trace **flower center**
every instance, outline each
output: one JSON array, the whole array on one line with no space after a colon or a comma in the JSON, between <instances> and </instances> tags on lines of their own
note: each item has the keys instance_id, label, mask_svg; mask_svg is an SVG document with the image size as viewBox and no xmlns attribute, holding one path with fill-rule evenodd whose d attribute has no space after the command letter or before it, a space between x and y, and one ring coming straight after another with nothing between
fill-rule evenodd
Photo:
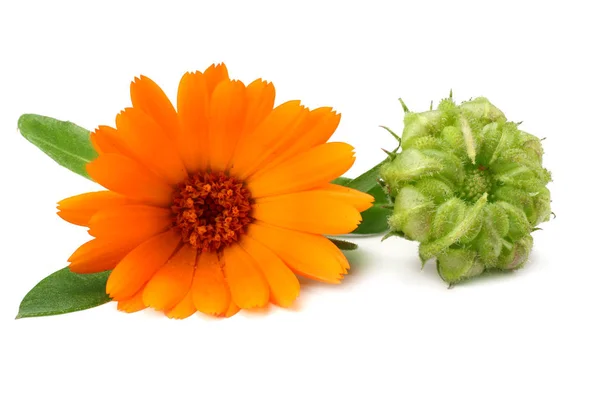
<instances>
[{"instance_id":1,"label":"flower center","mask_svg":"<svg viewBox=\"0 0 600 400\"><path fill-rule=\"evenodd\" d=\"M238 241L248 225L253 221L252 215L251 193L240 181L221 172L207 172L192 174L175 188L171 209L173 214L173 226L180 231L183 241L204 252L215 252Z\"/></svg>"},{"instance_id":2,"label":"flower center","mask_svg":"<svg viewBox=\"0 0 600 400\"><path fill-rule=\"evenodd\" d=\"M466 170L465 183L460 193L460 197L464 200L472 203L476 202L484 193L492 194L490 192L494 186L490 174L486 167L480 166Z\"/></svg>"}]
</instances>

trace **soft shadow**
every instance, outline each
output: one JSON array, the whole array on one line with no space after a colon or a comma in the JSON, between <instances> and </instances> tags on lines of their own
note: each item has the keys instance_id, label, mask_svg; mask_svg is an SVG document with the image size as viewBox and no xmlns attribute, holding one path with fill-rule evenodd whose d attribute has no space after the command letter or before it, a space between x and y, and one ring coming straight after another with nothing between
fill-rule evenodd
<instances>
[{"instance_id":1,"label":"soft shadow","mask_svg":"<svg viewBox=\"0 0 600 400\"><path fill-rule=\"evenodd\" d=\"M493 269L484 271L481 275L469 278L454 284L448 285L442 280L437 271L436 262L435 258L428 260L422 269L420 258L417 257L408 264L410 265L404 265L415 275L419 272L427 276L425 279L430 279L440 281L448 286L448 289L478 285L487 282L500 282L514 279L520 275L528 274L537 269L542 261L538 254L532 253L524 266L515 270L507 270Z\"/></svg>"},{"instance_id":2,"label":"soft shadow","mask_svg":"<svg viewBox=\"0 0 600 400\"><path fill-rule=\"evenodd\" d=\"M504 270L494 269L492 270L485 270L482 274L465 280L449 286L449 289L452 289L462 287L467 287L471 285L478 285L484 282L499 282L503 280L514 279L520 270Z\"/></svg>"},{"instance_id":3,"label":"soft shadow","mask_svg":"<svg viewBox=\"0 0 600 400\"><path fill-rule=\"evenodd\" d=\"M360 278L368 269L372 267L368 262L369 257L364 248L362 250L359 246L359 249L350 251L343 251L344 254L350 265L348 272L338 284L335 284L322 282L301 276L297 276L301 287L300 295L290 307L286 308L286 311L298 312L304 308L306 298L310 296L313 292L321 290L334 290L341 289L341 286L346 286L355 280Z\"/></svg>"},{"instance_id":4,"label":"soft shadow","mask_svg":"<svg viewBox=\"0 0 600 400\"><path fill-rule=\"evenodd\" d=\"M351 251L345 251L344 253L350 265L350 268L344 280L351 280L355 279L363 274L363 273L373 266L368 263L369 258L372 259L372 257L368 257L367 251L359 247L357 250Z\"/></svg>"},{"instance_id":5,"label":"soft shadow","mask_svg":"<svg viewBox=\"0 0 600 400\"><path fill-rule=\"evenodd\" d=\"M484 282L500 282L504 280L508 281L509 280L515 279L521 275L531 273L540 267L541 260L536 253L531 253L525 265L515 270L502 270L498 269L486 270L481 275L459 282L451 287L467 286Z\"/></svg>"},{"instance_id":6,"label":"soft shadow","mask_svg":"<svg viewBox=\"0 0 600 400\"><path fill-rule=\"evenodd\" d=\"M207 315L203 313L197 312L191 317L196 317L203 320L215 322L216 321L226 321L231 318L235 318L236 315L241 315L245 316L249 318L254 318L258 317L263 318L273 313L274 309L278 307L273 306L269 303L264 307L249 309L242 309L235 315L229 318L221 316L217 316Z\"/></svg>"},{"instance_id":7,"label":"soft shadow","mask_svg":"<svg viewBox=\"0 0 600 400\"><path fill-rule=\"evenodd\" d=\"M258 316L263 317L272 313L274 308L269 302L265 307L255 308L242 310L241 309L239 313L243 313L250 316Z\"/></svg>"},{"instance_id":8,"label":"soft shadow","mask_svg":"<svg viewBox=\"0 0 600 400\"><path fill-rule=\"evenodd\" d=\"M419 257L415 257L415 261L411 263L411 267L416 271L419 271L422 275L426 276L426 279L440 279L439 275L437 271L437 264L435 259L429 260L423 265Z\"/></svg>"}]
</instances>

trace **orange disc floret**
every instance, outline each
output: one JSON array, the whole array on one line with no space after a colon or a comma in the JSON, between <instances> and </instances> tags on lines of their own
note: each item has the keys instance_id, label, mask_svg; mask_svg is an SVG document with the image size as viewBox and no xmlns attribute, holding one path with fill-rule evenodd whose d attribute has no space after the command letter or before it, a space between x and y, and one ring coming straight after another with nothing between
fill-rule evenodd
<instances>
[{"instance_id":1,"label":"orange disc floret","mask_svg":"<svg viewBox=\"0 0 600 400\"><path fill-rule=\"evenodd\" d=\"M240 181L221 172L194 173L184 181L176 186L171 207L173 214L173 227L181 234L183 242L204 252L217 252L233 243L237 242L244 233L247 227L253 220L251 215L252 209L250 192Z\"/></svg>"},{"instance_id":2,"label":"orange disc floret","mask_svg":"<svg viewBox=\"0 0 600 400\"><path fill-rule=\"evenodd\" d=\"M323 235L350 233L361 222L360 212L369 208L373 200L370 195L329 183L350 168L354 161L353 148L345 143L326 143L340 122L340 115L327 107L310 110L294 100L274 107L275 90L272 84L259 79L247 85L231 79L223 63L201 72L187 73L181 78L175 107L157 84L145 77L136 78L131 85L132 106L116 116L116 127L101 126L92 133L91 140L100 155L86 166L90 177L108 190L75 196L59 202L59 216L72 223L88 227L92 239L77 249L69 259L71 270L80 274L111 270L106 291L117 302L119 311L134 312L150 306L172 318L185 318L196 312L228 317L243 309L266 306L270 302L287 308L299 294L298 275L330 283L338 283L350 268L344 254Z\"/></svg>"}]
</instances>

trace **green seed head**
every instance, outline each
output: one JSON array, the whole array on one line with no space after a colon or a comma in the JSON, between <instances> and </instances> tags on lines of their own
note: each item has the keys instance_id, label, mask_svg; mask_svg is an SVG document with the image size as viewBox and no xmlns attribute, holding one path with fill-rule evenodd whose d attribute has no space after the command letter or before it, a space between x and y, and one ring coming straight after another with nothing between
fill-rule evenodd
<instances>
[{"instance_id":1,"label":"green seed head","mask_svg":"<svg viewBox=\"0 0 600 400\"><path fill-rule=\"evenodd\" d=\"M477 168L466 168L465 177L463 188L460 194L461 198L470 203L474 203L478 199L485 193L490 193L492 189L492 177L486 169L481 166Z\"/></svg>"},{"instance_id":2,"label":"green seed head","mask_svg":"<svg viewBox=\"0 0 600 400\"><path fill-rule=\"evenodd\" d=\"M406 112L401 151L382 166L380 174L394 200L394 211L389 221L391 230L400 236L420 242L419 254L423 262L436 257L439 275L448 283L455 283L491 269L512 270L522 267L527 260L533 244L531 233L537 225L548 220L550 216L550 193L546 186L551 180L550 174L542 165L543 148L540 139L519 129L518 124L508 121L503 113L485 98L479 98L458 105L450 98L441 101L438 109L419 113Z\"/></svg>"}]
</instances>

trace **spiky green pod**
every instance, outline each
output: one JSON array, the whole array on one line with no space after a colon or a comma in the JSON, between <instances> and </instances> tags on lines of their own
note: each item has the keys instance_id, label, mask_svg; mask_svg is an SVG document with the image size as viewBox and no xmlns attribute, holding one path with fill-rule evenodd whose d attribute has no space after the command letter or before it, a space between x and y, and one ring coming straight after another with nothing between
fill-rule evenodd
<instances>
[{"instance_id":1,"label":"spiky green pod","mask_svg":"<svg viewBox=\"0 0 600 400\"><path fill-rule=\"evenodd\" d=\"M406 111L401 152L392 155L379 172L394 202L394 211L389 220L391 233L420 242L419 254L423 263L432 258L436 258L438 272L444 281L452 284L491 269L510 270L522 267L527 260L533 244L531 234L536 226L550 218L550 193L546 186L551 180L550 173L542 167L542 145L540 139L519 129L517 123L509 122L503 113L485 98L478 98L458 105L450 98L441 101L437 109L419 113Z\"/></svg>"}]
</instances>

